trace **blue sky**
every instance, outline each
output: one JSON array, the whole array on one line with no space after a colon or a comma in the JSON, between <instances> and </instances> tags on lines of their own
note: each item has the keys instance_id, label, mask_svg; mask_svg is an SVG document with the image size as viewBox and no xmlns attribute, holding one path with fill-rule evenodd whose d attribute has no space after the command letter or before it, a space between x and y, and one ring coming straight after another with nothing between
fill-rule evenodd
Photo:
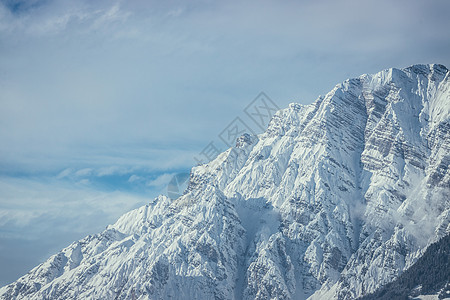
<instances>
[{"instance_id":1,"label":"blue sky","mask_svg":"<svg viewBox=\"0 0 450 300\"><path fill-rule=\"evenodd\" d=\"M330 1L68 1L64 0L24 1L5 0L0 2L0 285L13 281L54 252L87 234L98 232L123 213L162 193L173 174L188 171L195 162L194 157L211 141L219 141L218 134L237 116L245 117L242 110L263 90L282 108L291 102L310 103L344 79L393 67L403 67L418 63L440 63L450 67L449 1Z\"/></svg>"}]
</instances>

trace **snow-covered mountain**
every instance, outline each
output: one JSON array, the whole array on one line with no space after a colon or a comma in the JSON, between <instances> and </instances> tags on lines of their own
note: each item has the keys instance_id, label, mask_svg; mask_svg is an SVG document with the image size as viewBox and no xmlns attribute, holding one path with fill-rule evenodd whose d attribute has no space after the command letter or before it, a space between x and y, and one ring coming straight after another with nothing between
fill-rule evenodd
<instances>
[{"instance_id":1,"label":"snow-covered mountain","mask_svg":"<svg viewBox=\"0 0 450 300\"><path fill-rule=\"evenodd\" d=\"M147 205L126 214L103 232L73 243L15 282L0 289L1 299L307 299L353 299L373 291L396 278L419 258L429 244L450 232L450 71L442 65L416 65L405 69L391 69L345 81L310 105L291 104L274 115L266 131L257 137L246 135L239 139L237 146L224 152L206 166L199 166L192 169L188 188L183 196L175 200L160 196Z\"/></svg>"},{"instance_id":2,"label":"snow-covered mountain","mask_svg":"<svg viewBox=\"0 0 450 300\"><path fill-rule=\"evenodd\" d=\"M422 256L415 263L392 282L385 285L374 293L362 297L357 300L381 300L404 299L413 299L417 300L422 299L434 300L443 299L450 299L450 235L447 235L438 241L430 245Z\"/></svg>"}]
</instances>

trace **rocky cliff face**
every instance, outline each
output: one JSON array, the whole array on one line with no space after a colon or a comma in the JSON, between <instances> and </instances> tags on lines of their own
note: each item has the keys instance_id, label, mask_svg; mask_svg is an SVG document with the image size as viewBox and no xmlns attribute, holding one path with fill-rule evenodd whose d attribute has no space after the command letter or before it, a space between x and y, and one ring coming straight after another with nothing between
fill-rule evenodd
<instances>
[{"instance_id":1,"label":"rocky cliff face","mask_svg":"<svg viewBox=\"0 0 450 300\"><path fill-rule=\"evenodd\" d=\"M0 289L2 299L44 298L172 299L352 299L371 292L394 279L417 260L429 244L450 232L450 72L442 65L416 65L405 69L391 69L345 81L310 105L292 104L287 108L276 113L265 132L257 137L247 135L240 138L235 148L229 149L207 165L193 168L188 188L184 195L176 200L161 196L148 205L127 213L103 232L74 243L12 284Z\"/></svg>"},{"instance_id":2,"label":"rocky cliff face","mask_svg":"<svg viewBox=\"0 0 450 300\"><path fill-rule=\"evenodd\" d=\"M429 246L421 257L409 268L393 281L383 286L374 293L358 298L358 300L380 300L403 299L450 299L450 234Z\"/></svg>"}]
</instances>

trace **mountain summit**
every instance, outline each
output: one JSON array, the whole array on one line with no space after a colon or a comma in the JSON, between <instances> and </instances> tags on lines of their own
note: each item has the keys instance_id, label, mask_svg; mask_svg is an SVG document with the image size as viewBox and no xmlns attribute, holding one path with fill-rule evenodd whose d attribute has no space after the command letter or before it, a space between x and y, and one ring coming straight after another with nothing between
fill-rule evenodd
<instances>
[{"instance_id":1,"label":"mountain summit","mask_svg":"<svg viewBox=\"0 0 450 300\"><path fill-rule=\"evenodd\" d=\"M161 195L147 205L127 213L103 232L73 243L13 283L0 289L0 299L321 299L353 299L373 292L379 287L392 281L417 261L429 245L450 232L450 72L445 66L433 64L412 66L404 69L391 69L345 81L309 105L292 104L275 114L265 132L257 136L246 135L237 140L237 146L224 152L206 166L192 168L187 191L175 201Z\"/></svg>"}]
</instances>

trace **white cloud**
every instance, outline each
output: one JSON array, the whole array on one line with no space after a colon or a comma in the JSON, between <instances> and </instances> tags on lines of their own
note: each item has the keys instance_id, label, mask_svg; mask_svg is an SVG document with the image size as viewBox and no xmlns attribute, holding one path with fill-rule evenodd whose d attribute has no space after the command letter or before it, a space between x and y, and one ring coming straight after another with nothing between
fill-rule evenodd
<instances>
[{"instance_id":1,"label":"white cloud","mask_svg":"<svg viewBox=\"0 0 450 300\"><path fill-rule=\"evenodd\" d=\"M118 166L107 166L109 167L104 167L100 168L97 172L97 175L101 177L103 176L107 176L117 174L125 174L128 172L126 168Z\"/></svg>"},{"instance_id":2,"label":"white cloud","mask_svg":"<svg viewBox=\"0 0 450 300\"><path fill-rule=\"evenodd\" d=\"M131 175L128 180L128 182L133 183L133 182L142 181L143 179L142 177L135 175Z\"/></svg>"},{"instance_id":3,"label":"white cloud","mask_svg":"<svg viewBox=\"0 0 450 300\"><path fill-rule=\"evenodd\" d=\"M32 231L44 231L52 227L52 222L66 222L65 227L70 230L85 232L91 232L96 229L90 226L94 224L97 229L102 228L132 208L150 201L152 197L144 197L121 192L106 192L56 181L47 182L40 182L30 179L0 178L0 211L1 219L0 226L20 227L34 224L37 220L46 216L50 216L48 224L41 224L42 228L36 228ZM90 219L92 213L100 214L101 218Z\"/></svg>"},{"instance_id":4,"label":"white cloud","mask_svg":"<svg viewBox=\"0 0 450 300\"><path fill-rule=\"evenodd\" d=\"M79 186L80 185L89 185L91 183L89 179L82 179L77 182Z\"/></svg>"},{"instance_id":5,"label":"white cloud","mask_svg":"<svg viewBox=\"0 0 450 300\"><path fill-rule=\"evenodd\" d=\"M67 177L73 173L73 170L71 168L67 168L65 169L59 173L56 177L58 179L66 178Z\"/></svg>"},{"instance_id":6,"label":"white cloud","mask_svg":"<svg viewBox=\"0 0 450 300\"><path fill-rule=\"evenodd\" d=\"M347 1L336 3L332 1L284 3L264 1L264 5L251 2L202 3L198 2L165 4L152 1L148 4L116 1L49 1L18 14L12 14L0 3L0 44L0 96L2 127L0 131L0 163L13 164L12 168L39 169L90 168L99 161L108 168L122 158L127 168L143 163L152 168L183 168L194 163L192 157L220 132L261 90L265 90L281 107L294 100L310 103L318 94L327 92L337 82L364 72L374 72L389 66L403 66L418 62L433 62L450 63L447 51L450 41L444 37L450 21L439 17L448 5L438 2L434 6L415 1L403 2ZM154 147L168 143L164 150ZM140 150L138 160L132 151ZM101 174L118 171L105 169Z\"/></svg>"},{"instance_id":7,"label":"white cloud","mask_svg":"<svg viewBox=\"0 0 450 300\"><path fill-rule=\"evenodd\" d=\"M149 186L159 187L163 186L167 186L167 185L175 174L176 173L165 173L152 180L147 181L146 185Z\"/></svg>"},{"instance_id":8,"label":"white cloud","mask_svg":"<svg viewBox=\"0 0 450 300\"><path fill-rule=\"evenodd\" d=\"M107 225L115 222L119 216L126 212L149 202L158 192L149 192L148 197L139 196L123 192L106 192L90 188L84 185L45 180L41 182L31 179L6 178L0 177L0 264L4 267L0 272L0 286L16 279L47 258L55 252L67 246L73 241L80 239L89 234L94 234L103 230Z\"/></svg>"},{"instance_id":9,"label":"white cloud","mask_svg":"<svg viewBox=\"0 0 450 300\"><path fill-rule=\"evenodd\" d=\"M87 176L92 174L93 170L92 168L83 168L83 169L76 171L74 175L78 177L80 177Z\"/></svg>"}]
</instances>

